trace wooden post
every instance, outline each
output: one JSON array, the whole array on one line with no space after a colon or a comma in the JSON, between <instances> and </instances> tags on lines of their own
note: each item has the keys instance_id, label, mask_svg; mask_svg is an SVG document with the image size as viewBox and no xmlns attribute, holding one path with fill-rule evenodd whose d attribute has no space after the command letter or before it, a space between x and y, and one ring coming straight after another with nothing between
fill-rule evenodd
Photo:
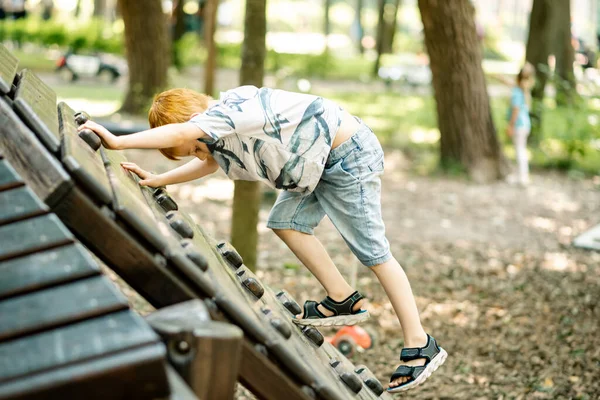
<instances>
[{"instance_id":1,"label":"wooden post","mask_svg":"<svg viewBox=\"0 0 600 400\"><path fill-rule=\"evenodd\" d=\"M208 95L212 96L214 91L214 81L216 65L216 46L214 36L216 29L216 19L218 7L218 0L207 0L205 12L205 22L204 29L205 45L207 49L207 59L205 64L204 77L204 92Z\"/></svg>"},{"instance_id":2,"label":"wooden post","mask_svg":"<svg viewBox=\"0 0 600 400\"><path fill-rule=\"evenodd\" d=\"M239 369L243 335L242 329L227 323L210 320L209 313L204 303L199 300L193 300L161 309L147 317L148 322L163 339L167 347L169 361L198 397L204 400L224 400L233 399Z\"/></svg>"}]
</instances>

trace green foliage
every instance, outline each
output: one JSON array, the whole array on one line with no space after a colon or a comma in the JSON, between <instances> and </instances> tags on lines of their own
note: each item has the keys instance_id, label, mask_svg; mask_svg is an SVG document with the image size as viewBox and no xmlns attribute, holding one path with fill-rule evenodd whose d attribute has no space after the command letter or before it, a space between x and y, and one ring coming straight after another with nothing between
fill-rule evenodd
<instances>
[{"instance_id":1,"label":"green foliage","mask_svg":"<svg viewBox=\"0 0 600 400\"><path fill-rule=\"evenodd\" d=\"M0 41L11 40L21 45L27 42L37 44L45 47L58 46L66 46L71 48L76 51L82 50L99 51L110 53L123 54L123 42L121 36L109 31L105 31L101 21L94 20L82 25L67 26L54 20L46 21L32 17L31 18L18 20L7 20L3 22L0 31Z\"/></svg>"}]
</instances>

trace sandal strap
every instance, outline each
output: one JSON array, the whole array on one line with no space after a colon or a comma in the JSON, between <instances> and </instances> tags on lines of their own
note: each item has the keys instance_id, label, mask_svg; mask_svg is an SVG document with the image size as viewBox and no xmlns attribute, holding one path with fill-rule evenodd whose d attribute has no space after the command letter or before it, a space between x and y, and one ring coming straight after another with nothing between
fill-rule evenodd
<instances>
[{"instance_id":1,"label":"sandal strap","mask_svg":"<svg viewBox=\"0 0 600 400\"><path fill-rule=\"evenodd\" d=\"M335 316L342 315L350 315L355 314L359 311L353 311L353 307L357 304L356 303L364 298L358 291L356 291L340 302L335 301L328 296L323 300L321 301L321 305L328 310L332 312Z\"/></svg>"},{"instance_id":2,"label":"sandal strap","mask_svg":"<svg viewBox=\"0 0 600 400\"><path fill-rule=\"evenodd\" d=\"M317 307L320 304L315 301L311 300L309 300L305 302L303 307L304 309L303 319L315 319L326 318L326 316L319 311Z\"/></svg>"},{"instance_id":3,"label":"sandal strap","mask_svg":"<svg viewBox=\"0 0 600 400\"><path fill-rule=\"evenodd\" d=\"M409 361L419 359L426 359L426 365L441 351L434 338L427 334L428 340L426 346L419 348L404 348L401 350L400 359L402 361Z\"/></svg>"},{"instance_id":4,"label":"sandal strap","mask_svg":"<svg viewBox=\"0 0 600 400\"><path fill-rule=\"evenodd\" d=\"M404 383L406 384L416 379L425 369L425 366L412 366L400 365L396 370L391 376L390 381L391 382L399 378L405 377L412 378Z\"/></svg>"}]
</instances>

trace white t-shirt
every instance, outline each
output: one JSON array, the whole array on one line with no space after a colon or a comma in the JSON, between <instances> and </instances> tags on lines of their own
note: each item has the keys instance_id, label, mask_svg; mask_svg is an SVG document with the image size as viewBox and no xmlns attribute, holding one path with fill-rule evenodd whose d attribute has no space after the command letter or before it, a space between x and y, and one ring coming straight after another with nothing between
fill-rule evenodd
<instances>
[{"instance_id":1,"label":"white t-shirt","mask_svg":"<svg viewBox=\"0 0 600 400\"><path fill-rule=\"evenodd\" d=\"M220 94L220 102L190 120L211 138L197 139L207 144L214 159L230 178L236 180L262 181L274 188L297 192L312 192L318 183L321 176L334 139L341 122L342 109L332 101L316 96L266 88L259 88L252 86L243 86Z\"/></svg>"}]
</instances>

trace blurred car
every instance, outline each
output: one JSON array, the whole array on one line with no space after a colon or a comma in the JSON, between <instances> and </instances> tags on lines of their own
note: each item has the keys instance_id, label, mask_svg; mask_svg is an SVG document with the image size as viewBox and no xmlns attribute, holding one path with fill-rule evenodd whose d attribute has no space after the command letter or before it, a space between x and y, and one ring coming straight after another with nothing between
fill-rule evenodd
<instances>
[{"instance_id":1,"label":"blurred car","mask_svg":"<svg viewBox=\"0 0 600 400\"><path fill-rule=\"evenodd\" d=\"M106 62L103 57L97 54L75 54L71 52L67 52L57 60L57 66L56 70L65 80L72 81L76 81L82 77L95 77L107 83L115 83L121 75L119 68L116 64Z\"/></svg>"},{"instance_id":2,"label":"blurred car","mask_svg":"<svg viewBox=\"0 0 600 400\"><path fill-rule=\"evenodd\" d=\"M388 85L397 82L407 84L411 86L426 86L431 84L432 76L427 59L416 55L405 54L394 57L393 61L391 60L385 65L379 68L378 75Z\"/></svg>"}]
</instances>

